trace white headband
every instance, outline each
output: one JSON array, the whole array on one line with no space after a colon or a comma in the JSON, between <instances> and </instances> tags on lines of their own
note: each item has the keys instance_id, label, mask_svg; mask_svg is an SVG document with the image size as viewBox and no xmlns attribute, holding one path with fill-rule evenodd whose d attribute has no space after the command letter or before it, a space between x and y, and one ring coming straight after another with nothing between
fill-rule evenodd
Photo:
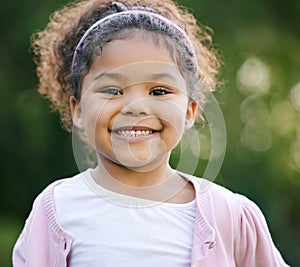
<instances>
[{"instance_id":1,"label":"white headband","mask_svg":"<svg viewBox=\"0 0 300 267\"><path fill-rule=\"evenodd\" d=\"M74 53L72 61L71 70L73 70L75 66L75 63L78 52L79 49L82 44L91 31L99 25L111 19L116 17L125 16L131 14L137 15L138 14L151 16L159 19L177 30L185 38L188 43L190 48L192 51L194 60L197 64L197 59L195 49L193 45L191 40L187 34L179 25L163 16L156 13L142 10L128 10L120 12L114 13L103 18L99 20L89 27L89 28L84 34L81 38L76 47Z\"/></svg>"}]
</instances>

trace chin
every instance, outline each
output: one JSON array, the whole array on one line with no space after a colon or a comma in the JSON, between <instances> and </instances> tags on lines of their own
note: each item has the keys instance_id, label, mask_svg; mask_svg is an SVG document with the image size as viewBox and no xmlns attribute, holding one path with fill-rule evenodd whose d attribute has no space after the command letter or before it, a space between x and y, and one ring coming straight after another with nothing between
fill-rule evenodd
<instances>
[{"instance_id":1,"label":"chin","mask_svg":"<svg viewBox=\"0 0 300 267\"><path fill-rule=\"evenodd\" d=\"M125 160L118 160L118 164L125 167L125 168L138 172L150 172L155 170L161 166L162 164L166 162L166 154L155 159L151 158L146 158L140 159L142 158L128 160L128 158Z\"/></svg>"}]
</instances>

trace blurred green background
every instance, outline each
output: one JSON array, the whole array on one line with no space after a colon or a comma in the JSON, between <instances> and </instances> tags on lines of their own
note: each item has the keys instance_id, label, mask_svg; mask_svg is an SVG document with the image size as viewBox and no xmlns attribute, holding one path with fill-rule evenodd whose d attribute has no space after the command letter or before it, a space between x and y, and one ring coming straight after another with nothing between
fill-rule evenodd
<instances>
[{"instance_id":1,"label":"blurred green background","mask_svg":"<svg viewBox=\"0 0 300 267\"><path fill-rule=\"evenodd\" d=\"M214 0L181 0L180 3L192 9L196 16L202 24L209 25L214 31L214 40L218 48L222 51L225 64L222 73L224 85L216 94L224 114L228 135L226 156L221 171L215 181L234 191L244 194L255 201L261 208L267 219L274 241L288 263L292 266L300 266L300 28L300 0L285 1L281 0L232 0L228 1ZM10 260L12 247L31 208L33 199L47 184L58 178L75 174L78 170L73 157L71 136L61 129L57 114L51 113L47 101L41 98L35 90L37 82L29 44L32 33L45 27L50 13L69 1L63 0L44 0L40 2L32 0L12 0L1 4L0 13L0 86L1 90L0 105L1 136L0 143L2 152L0 174L0 267L12 266Z\"/></svg>"}]
</instances>

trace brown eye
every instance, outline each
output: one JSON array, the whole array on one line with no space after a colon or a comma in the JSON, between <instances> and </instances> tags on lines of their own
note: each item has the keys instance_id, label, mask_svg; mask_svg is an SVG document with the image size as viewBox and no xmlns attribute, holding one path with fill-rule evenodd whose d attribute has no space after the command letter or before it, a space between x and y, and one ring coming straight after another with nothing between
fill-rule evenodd
<instances>
[{"instance_id":1,"label":"brown eye","mask_svg":"<svg viewBox=\"0 0 300 267\"><path fill-rule=\"evenodd\" d=\"M164 95L169 94L172 92L167 89L168 88L162 87L157 87L153 89L150 93L150 95L155 96L160 96Z\"/></svg>"},{"instance_id":2,"label":"brown eye","mask_svg":"<svg viewBox=\"0 0 300 267\"><path fill-rule=\"evenodd\" d=\"M114 95L122 95L123 93L121 89L114 87L107 87L109 88L104 88L99 91L99 92L103 94Z\"/></svg>"}]
</instances>

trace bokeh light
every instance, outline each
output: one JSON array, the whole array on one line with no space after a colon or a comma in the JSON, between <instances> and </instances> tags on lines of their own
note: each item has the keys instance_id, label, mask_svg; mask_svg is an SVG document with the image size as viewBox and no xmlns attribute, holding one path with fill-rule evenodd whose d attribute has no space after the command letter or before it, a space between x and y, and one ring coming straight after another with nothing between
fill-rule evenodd
<instances>
[{"instance_id":1,"label":"bokeh light","mask_svg":"<svg viewBox=\"0 0 300 267\"><path fill-rule=\"evenodd\" d=\"M300 111L300 82L296 84L291 90L291 101L293 105L296 110Z\"/></svg>"},{"instance_id":2,"label":"bokeh light","mask_svg":"<svg viewBox=\"0 0 300 267\"><path fill-rule=\"evenodd\" d=\"M300 172L300 136L294 143L291 147L291 154L292 162L292 166Z\"/></svg>"},{"instance_id":3,"label":"bokeh light","mask_svg":"<svg viewBox=\"0 0 300 267\"><path fill-rule=\"evenodd\" d=\"M273 131L277 134L283 136L290 134L295 129L295 125L296 113L290 102L286 101L281 101L274 106L271 112L271 126Z\"/></svg>"},{"instance_id":4,"label":"bokeh light","mask_svg":"<svg viewBox=\"0 0 300 267\"><path fill-rule=\"evenodd\" d=\"M254 96L250 96L244 100L240 106L240 115L241 119L244 124L241 134L240 139L243 146L253 151L259 152L267 150L272 146L272 133L270 127L270 116L268 108L265 102L261 98Z\"/></svg>"},{"instance_id":5,"label":"bokeh light","mask_svg":"<svg viewBox=\"0 0 300 267\"><path fill-rule=\"evenodd\" d=\"M257 94L259 95L268 93L270 88L270 72L269 68L265 62L261 59L257 57L248 57L245 61L239 70L237 74L237 85L240 91L249 94Z\"/></svg>"}]
</instances>

